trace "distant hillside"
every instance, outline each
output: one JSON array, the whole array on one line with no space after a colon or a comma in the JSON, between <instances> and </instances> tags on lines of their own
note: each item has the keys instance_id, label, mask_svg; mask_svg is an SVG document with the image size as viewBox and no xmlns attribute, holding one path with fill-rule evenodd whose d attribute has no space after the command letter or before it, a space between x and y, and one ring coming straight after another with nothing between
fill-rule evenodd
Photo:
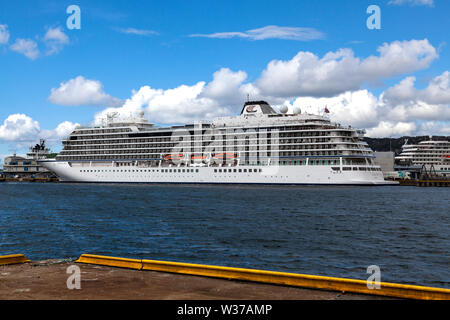
<instances>
[{"instance_id":1,"label":"distant hillside","mask_svg":"<svg viewBox=\"0 0 450 320\"><path fill-rule=\"evenodd\" d=\"M373 138L365 137L364 139L368 144L372 150L377 151L393 151L397 154L401 152L401 148L404 144L406 139L408 139L408 144L414 144L418 143L422 141L429 140L429 136L422 136L412 137L404 136L400 138ZM433 136L433 140L445 140L450 141L450 136Z\"/></svg>"}]
</instances>

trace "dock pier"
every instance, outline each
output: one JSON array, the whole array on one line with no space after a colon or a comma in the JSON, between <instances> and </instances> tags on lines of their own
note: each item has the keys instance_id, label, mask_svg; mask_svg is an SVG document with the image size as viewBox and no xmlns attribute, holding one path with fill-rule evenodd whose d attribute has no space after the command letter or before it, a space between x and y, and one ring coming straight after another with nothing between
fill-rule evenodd
<instances>
[{"instance_id":1,"label":"dock pier","mask_svg":"<svg viewBox=\"0 0 450 320\"><path fill-rule=\"evenodd\" d=\"M0 183L3 182L33 182L48 183L52 183L59 182L59 179L57 178L43 178L37 177L33 178L29 177L21 177L17 178L11 177L2 177L4 178L0 178Z\"/></svg>"},{"instance_id":2,"label":"dock pier","mask_svg":"<svg viewBox=\"0 0 450 320\"><path fill-rule=\"evenodd\" d=\"M448 178L439 178L425 179L421 178L423 179L396 179L393 181L398 181L400 186L408 186L427 187L450 187L450 179Z\"/></svg>"},{"instance_id":3,"label":"dock pier","mask_svg":"<svg viewBox=\"0 0 450 320\"><path fill-rule=\"evenodd\" d=\"M348 279L260 270L141 259L132 259L83 254L76 261L69 259L38 261L30 261L23 255L0 256L0 299L58 300L65 299L109 299L116 300L127 299L182 300L221 300L225 299L242 300L362 300L410 299L431 300L450 300L450 289L380 282L380 289L370 289L365 280ZM69 267L74 268L79 267L81 288L77 290L68 289Z\"/></svg>"}]
</instances>

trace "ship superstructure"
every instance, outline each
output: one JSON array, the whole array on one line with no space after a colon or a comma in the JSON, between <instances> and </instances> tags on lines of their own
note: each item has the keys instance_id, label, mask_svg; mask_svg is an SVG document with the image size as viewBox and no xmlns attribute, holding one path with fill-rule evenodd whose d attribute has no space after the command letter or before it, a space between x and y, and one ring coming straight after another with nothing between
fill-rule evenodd
<instances>
[{"instance_id":1,"label":"ship superstructure","mask_svg":"<svg viewBox=\"0 0 450 320\"><path fill-rule=\"evenodd\" d=\"M96 127L80 127L74 130L63 143L64 148L54 161L44 161L43 164L58 175L62 181L99 182L213 183L304 184L356 184L360 185L391 184L384 180L379 166L375 165L373 152L362 139L364 131L332 123L327 116L303 114L297 109L291 114L276 112L266 101L247 101L239 116L221 117L209 122L204 121L180 126L158 127L145 120L142 112L137 119L115 120L110 116L104 125Z\"/></svg>"},{"instance_id":2,"label":"ship superstructure","mask_svg":"<svg viewBox=\"0 0 450 320\"><path fill-rule=\"evenodd\" d=\"M415 167L420 168L424 167L425 170L432 171L437 175L445 177L450 177L450 141L440 140L442 141L433 141L430 137L430 140L422 141L417 144L408 144L407 140L402 147L402 151L395 159L400 166L409 167Z\"/></svg>"},{"instance_id":3,"label":"ship superstructure","mask_svg":"<svg viewBox=\"0 0 450 320\"><path fill-rule=\"evenodd\" d=\"M44 168L38 160L46 159L52 155L49 150L45 145L45 140L41 139L39 144L29 148L29 151L25 157L17 156L14 152L14 155L6 157L4 163L3 174L7 177L22 178L35 177L43 178L54 177L54 174L45 167Z\"/></svg>"}]
</instances>

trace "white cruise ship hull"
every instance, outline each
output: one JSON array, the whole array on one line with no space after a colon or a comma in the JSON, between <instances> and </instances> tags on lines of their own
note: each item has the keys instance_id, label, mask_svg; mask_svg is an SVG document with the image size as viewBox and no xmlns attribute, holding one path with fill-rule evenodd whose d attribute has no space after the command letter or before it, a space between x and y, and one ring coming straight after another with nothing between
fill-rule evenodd
<instances>
[{"instance_id":1,"label":"white cruise ship hull","mask_svg":"<svg viewBox=\"0 0 450 320\"><path fill-rule=\"evenodd\" d=\"M398 183L384 180L382 171L355 171L333 170L331 166L252 166L194 167L145 167L131 166L115 167L108 165L92 164L88 162L72 163L61 161L52 161L48 160L41 162L43 166L54 172L62 182L111 183L164 183L223 184L303 184L334 185L393 185Z\"/></svg>"}]
</instances>

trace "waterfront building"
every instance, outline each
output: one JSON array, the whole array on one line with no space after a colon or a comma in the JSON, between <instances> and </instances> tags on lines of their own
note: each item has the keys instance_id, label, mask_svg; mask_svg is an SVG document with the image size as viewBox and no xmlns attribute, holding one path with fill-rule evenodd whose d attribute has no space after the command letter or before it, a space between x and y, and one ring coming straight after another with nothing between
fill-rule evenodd
<instances>
[{"instance_id":1,"label":"waterfront building","mask_svg":"<svg viewBox=\"0 0 450 320\"><path fill-rule=\"evenodd\" d=\"M392 176L394 172L394 160L395 156L394 152L389 151L387 152L374 152L375 157L374 162L378 165L380 166L381 171L382 171L385 178L388 177Z\"/></svg>"},{"instance_id":2,"label":"waterfront building","mask_svg":"<svg viewBox=\"0 0 450 320\"><path fill-rule=\"evenodd\" d=\"M30 147L29 151L26 156L27 157L17 156L14 152L14 155L6 157L4 161L3 174L6 177L15 177L19 178L30 177L35 177L46 178L55 176L53 172L46 168L41 165L38 161L42 159L47 159L51 154L49 149L45 147L45 141L41 139L40 143L33 147Z\"/></svg>"}]
</instances>

